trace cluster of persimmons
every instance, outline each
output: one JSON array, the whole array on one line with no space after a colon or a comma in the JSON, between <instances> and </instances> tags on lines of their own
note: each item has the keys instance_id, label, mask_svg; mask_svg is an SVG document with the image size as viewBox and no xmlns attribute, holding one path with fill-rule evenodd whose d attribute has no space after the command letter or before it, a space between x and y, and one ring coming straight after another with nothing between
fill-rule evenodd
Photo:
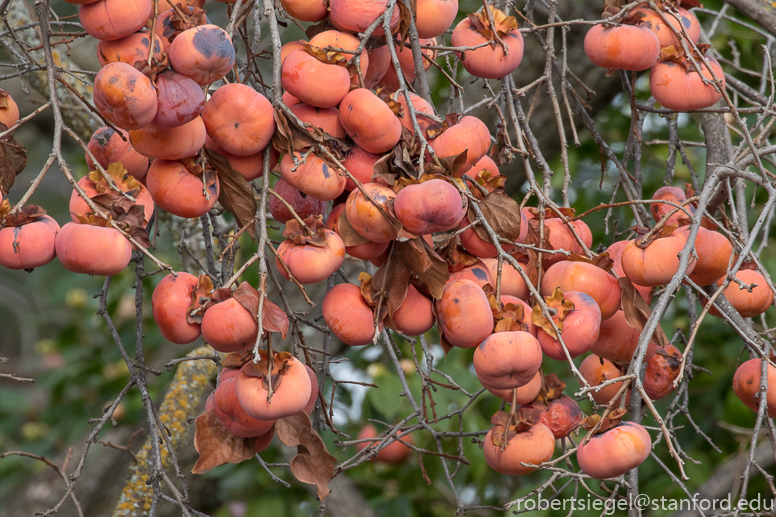
<instances>
[{"instance_id":1,"label":"cluster of persimmons","mask_svg":"<svg viewBox=\"0 0 776 517\"><path fill-rule=\"evenodd\" d=\"M492 131L476 116L438 118L428 101L400 87L415 80L416 68L410 46L396 40L398 66L394 66L382 26L372 26L386 10L387 0L281 0L287 13L301 22L329 21L330 26L305 41L288 42L282 48L282 110L253 88L236 80L214 87L234 69L235 49L227 31L206 21L201 1L172 6L161 0L155 20L152 0L67 0L79 4L81 25L95 39L101 68L94 80L94 106L109 124L93 133L85 160L91 172L78 181L90 204L74 190L69 204L73 221L61 227L38 206L12 214L4 203L5 228L0 231L0 264L11 269L32 269L58 258L67 270L92 275L116 275L128 265L133 247L148 242L142 231L157 208L186 219L207 214L219 198L220 181L208 158L219 156L248 182L262 175L265 153L280 176L268 205L274 219L287 225L276 258L279 273L304 285L328 280L342 265L347 255L379 267L374 277L363 273L359 285L339 283L322 300L323 319L336 337L351 347L372 344L386 327L406 336L421 336L436 326L445 350L473 349L473 367L483 387L512 406L510 414L498 412L483 443L484 458L498 473L524 475L553 457L556 442L582 425L597 432L576 451L582 471L600 480L618 476L643 463L652 448L649 434L639 423L621 422L622 411L583 420L577 401L562 393L565 386L555 375L542 376L542 361L569 361L586 353L578 372L593 387L622 376L636 351L640 331L628 308L649 303L653 288L668 283L677 272L694 207L683 190L667 186L655 192L651 212L656 225L595 255L590 228L569 209L545 211L519 206L504 194L504 178L490 152ZM232 435L254 439L257 452L269 445L275 420L313 409L319 393L315 372L288 352L252 354L260 340L256 290L246 284L216 290L208 278L179 272L167 275L153 291L152 312L162 335L171 342L187 345L200 337L227 357L208 406ZM665 108L685 110L713 104L720 96L692 67L677 64L683 46L698 40L699 26L693 14L665 1L662 17L645 6L632 10L622 24L594 25L584 43L591 61L609 69L642 70L651 67L652 93ZM515 71L523 56L523 44L516 20L493 8L466 16L451 33L463 67L475 78L500 79ZM712 222L704 220L686 276L701 287L724 281L736 250ZM427 67L435 57L434 45L452 26L458 11L457 0L418 0L415 22ZM652 340L646 354L645 391L653 400L668 396L684 364L681 350ZM773 294L759 271L743 268L723 294L744 318L761 314L773 303ZM752 359L737 370L733 389L745 404L756 410L761 363ZM615 396L631 397L618 381L590 393L597 404L609 404ZM397 155L408 155L424 174L398 173L385 163ZM318 138L318 144L290 148L289 124ZM0 122L12 128L20 115L7 94L0 103ZM402 443L381 449L376 459L397 463L410 452ZM769 367L768 414L776 417L776 369ZM500 257L493 237L521 266L519 271ZM377 430L368 426L359 438L374 439ZM356 35L373 30L368 48ZM262 331L274 330L268 317L262 321ZM389 25L400 25L398 7ZM722 78L717 62L707 59ZM285 139L275 140L283 125Z\"/></svg>"}]
</instances>

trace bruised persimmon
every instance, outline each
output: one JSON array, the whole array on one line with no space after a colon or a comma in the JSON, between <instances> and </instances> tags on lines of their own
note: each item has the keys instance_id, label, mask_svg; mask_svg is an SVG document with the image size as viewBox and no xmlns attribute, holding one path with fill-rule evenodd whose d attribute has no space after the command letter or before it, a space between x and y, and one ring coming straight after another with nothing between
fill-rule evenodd
<instances>
[{"instance_id":1,"label":"bruised persimmon","mask_svg":"<svg viewBox=\"0 0 776 517\"><path fill-rule=\"evenodd\" d=\"M148 190L156 203L159 207L176 216L187 218L199 217L207 213L214 205L217 200L220 190L217 176L212 184L207 185L208 199L203 192L203 179L189 172L183 163L178 160L154 160L148 172L146 183Z\"/></svg>"},{"instance_id":2,"label":"bruised persimmon","mask_svg":"<svg viewBox=\"0 0 776 517\"><path fill-rule=\"evenodd\" d=\"M695 243L695 249L697 257L693 271L687 276L694 282L700 286L706 286L716 281L726 273L733 252L733 248L730 242L725 236L718 232L709 230L699 225Z\"/></svg>"},{"instance_id":3,"label":"bruised persimmon","mask_svg":"<svg viewBox=\"0 0 776 517\"><path fill-rule=\"evenodd\" d=\"M659 15L645 4L642 4L631 11L631 13L640 17L640 25L648 28L656 34L660 43L660 47L663 48L671 46L680 47L680 43L673 31L668 26ZM693 13L678 6L675 10L675 17L672 13L664 11L664 16L668 20L670 25L680 34L682 34L682 27L691 41L697 44L699 41L701 28L698 20Z\"/></svg>"},{"instance_id":4,"label":"bruised persimmon","mask_svg":"<svg viewBox=\"0 0 776 517\"><path fill-rule=\"evenodd\" d=\"M449 182L438 179L434 179L420 183L409 185L398 192L394 204L394 210L397 218L406 230L417 235L421 235L448 231L456 227L460 222L463 216L463 203L459 191Z\"/></svg>"},{"instance_id":5,"label":"bruised persimmon","mask_svg":"<svg viewBox=\"0 0 776 517\"><path fill-rule=\"evenodd\" d=\"M281 178L274 186L274 191L290 205L302 220L314 215L324 215L326 211L327 202L318 200L311 196L305 196L297 189ZM274 196L270 196L268 201L269 209L272 216L275 220L284 224L294 217L289 209Z\"/></svg>"},{"instance_id":6,"label":"bruised persimmon","mask_svg":"<svg viewBox=\"0 0 776 517\"><path fill-rule=\"evenodd\" d=\"M487 264L482 259L473 264L451 273L446 284L449 284L457 280L467 280L475 282L480 288L484 289L486 284L490 284L495 290L495 284L496 280Z\"/></svg>"},{"instance_id":7,"label":"bruised persimmon","mask_svg":"<svg viewBox=\"0 0 776 517\"><path fill-rule=\"evenodd\" d=\"M573 291L562 293L557 289L552 297L546 298L555 312L552 318L560 329L562 338L568 352L572 359L590 350L597 340L601 322L601 311L595 300L585 293ZM537 329L537 337L542 347L543 352L550 358L561 361L567 360L566 356L559 340L551 326L547 324ZM535 309L534 324L537 324L537 318L542 318L538 304ZM563 304L552 304L553 298L561 302L558 293L562 294Z\"/></svg>"},{"instance_id":8,"label":"bruised persimmon","mask_svg":"<svg viewBox=\"0 0 776 517\"><path fill-rule=\"evenodd\" d=\"M496 23L496 27L491 27L486 13L480 12L469 15L456 25L452 35L451 42L454 47L479 47L472 50L457 53L463 66L472 76L487 79L501 79L515 71L523 59L524 43L522 36L519 31L517 22L514 17L508 17L501 11L489 5L492 15ZM494 28L498 32L500 37L509 52L505 53L503 47L499 44L492 45Z\"/></svg>"},{"instance_id":9,"label":"bruised persimmon","mask_svg":"<svg viewBox=\"0 0 776 517\"><path fill-rule=\"evenodd\" d=\"M374 166L380 156L366 151L357 145L354 145L341 162L344 168L357 180L363 184L371 182L374 171ZM349 192L356 188L356 184L349 178L347 179L345 190Z\"/></svg>"},{"instance_id":10,"label":"bruised persimmon","mask_svg":"<svg viewBox=\"0 0 776 517\"><path fill-rule=\"evenodd\" d=\"M180 33L173 41L168 52L171 66L175 71L192 79L202 87L223 78L231 69L235 61L235 49L227 32L215 25L207 24L188 29Z\"/></svg>"},{"instance_id":11,"label":"bruised persimmon","mask_svg":"<svg viewBox=\"0 0 776 517\"><path fill-rule=\"evenodd\" d=\"M479 344L474 352L473 363L477 377L483 386L495 389L515 389L530 383L542 365L542 352L540 344L534 336L527 332L519 331L511 332L498 332L491 335Z\"/></svg>"},{"instance_id":12,"label":"bruised persimmon","mask_svg":"<svg viewBox=\"0 0 776 517\"><path fill-rule=\"evenodd\" d=\"M288 108L303 122L319 128L331 136L343 139L348 136L341 124L339 118L339 110L336 108L320 108L303 103L299 103Z\"/></svg>"},{"instance_id":13,"label":"bruised persimmon","mask_svg":"<svg viewBox=\"0 0 776 517\"><path fill-rule=\"evenodd\" d=\"M557 287L565 292L572 291L584 292L593 298L600 307L602 320L606 320L614 315L620 307L621 289L617 279L603 269L590 263L571 261L562 261L552 265L546 272L542 279L541 292L543 296L549 296Z\"/></svg>"},{"instance_id":14,"label":"bruised persimmon","mask_svg":"<svg viewBox=\"0 0 776 517\"><path fill-rule=\"evenodd\" d=\"M434 38L443 35L451 26L458 12L458 0L417 0L415 20L419 38Z\"/></svg>"},{"instance_id":15,"label":"bruised persimmon","mask_svg":"<svg viewBox=\"0 0 776 517\"><path fill-rule=\"evenodd\" d=\"M492 332L494 323L490 305L486 295L479 285L469 280L455 280L447 285L444 290L441 299L436 302L436 310L439 330L450 345L462 348L474 348L484 341Z\"/></svg>"},{"instance_id":16,"label":"bruised persimmon","mask_svg":"<svg viewBox=\"0 0 776 517\"><path fill-rule=\"evenodd\" d=\"M106 64L97 74L94 80L93 102L95 106L105 119L122 129L133 130L142 128L150 124L154 120L157 110L157 96L155 88L149 79L131 65L121 62Z\"/></svg>"},{"instance_id":17,"label":"bruised persimmon","mask_svg":"<svg viewBox=\"0 0 776 517\"><path fill-rule=\"evenodd\" d=\"M396 329L406 335L411 336L419 336L424 334L434 326L435 321L432 308L432 301L427 297L418 291L411 283L408 287L406 296L403 302L396 310L392 316Z\"/></svg>"},{"instance_id":18,"label":"bruised persimmon","mask_svg":"<svg viewBox=\"0 0 776 517\"><path fill-rule=\"evenodd\" d=\"M762 395L766 396L766 405L768 417L772 418L776 418L776 368L771 365L767 365L767 392L763 393L760 388L762 377L762 360L754 358L742 363L736 370L733 380L733 391L744 404L753 411L758 412Z\"/></svg>"},{"instance_id":19,"label":"bruised persimmon","mask_svg":"<svg viewBox=\"0 0 776 517\"><path fill-rule=\"evenodd\" d=\"M668 345L663 349L658 350L648 361L643 383L645 391L652 400L658 400L664 398L674 390L673 382L678 376L681 370L682 362L682 352L672 345Z\"/></svg>"},{"instance_id":20,"label":"bruised persimmon","mask_svg":"<svg viewBox=\"0 0 776 517\"><path fill-rule=\"evenodd\" d=\"M247 414L240 404L236 392L236 377L223 381L219 384L214 392L213 409L219 420L230 433L238 437L247 438L255 437L263 435L271 430L274 425L274 420L261 420L254 418Z\"/></svg>"},{"instance_id":21,"label":"bruised persimmon","mask_svg":"<svg viewBox=\"0 0 776 517\"><path fill-rule=\"evenodd\" d=\"M132 253L130 242L117 230L111 227L98 226L71 222L64 225L56 235L56 255L60 262L67 270L77 273L102 276L112 276L118 274L129 264Z\"/></svg>"},{"instance_id":22,"label":"bruised persimmon","mask_svg":"<svg viewBox=\"0 0 776 517\"><path fill-rule=\"evenodd\" d=\"M393 439L385 446L380 449L375 457L375 461L394 465L398 465L404 462L410 455L412 451L409 447L401 442L413 443L412 436L407 433L397 433L397 439ZM376 428L372 425L368 424L361 429L357 436L357 440L363 440L376 439L378 436ZM357 449L360 451L370 446L376 446L381 440L372 440L356 444Z\"/></svg>"},{"instance_id":23,"label":"bruised persimmon","mask_svg":"<svg viewBox=\"0 0 776 517\"><path fill-rule=\"evenodd\" d=\"M388 0L329 0L329 17L332 24L340 30L355 34L365 32L374 21L387 10ZM394 8L389 22L392 30L399 24L400 12L399 8ZM374 32L374 36L384 36L384 31L381 24Z\"/></svg>"},{"instance_id":24,"label":"bruised persimmon","mask_svg":"<svg viewBox=\"0 0 776 517\"><path fill-rule=\"evenodd\" d=\"M153 0L137 0L129 2L125 0L100 0L94 3L81 5L79 12L79 20L85 31L98 40L116 40L130 35L141 29L153 13Z\"/></svg>"},{"instance_id":25,"label":"bruised persimmon","mask_svg":"<svg viewBox=\"0 0 776 517\"><path fill-rule=\"evenodd\" d=\"M688 234L686 228L680 228L667 236L658 238L643 248L637 246L636 241L631 241L622 252L622 267L625 274L634 284L653 287L660 285L667 284L678 271L680 261L678 255L686 245ZM686 274L692 273L695 265L695 260L691 255Z\"/></svg>"},{"instance_id":26,"label":"bruised persimmon","mask_svg":"<svg viewBox=\"0 0 776 517\"><path fill-rule=\"evenodd\" d=\"M650 71L650 91L655 100L665 108L677 111L685 111L705 108L711 106L721 98L722 94L713 83L708 83L703 80L712 81L715 75L719 80L724 89L725 83L724 71L714 57L707 56L711 71L703 62L698 62L703 78L686 59L665 57L660 58Z\"/></svg>"},{"instance_id":27,"label":"bruised persimmon","mask_svg":"<svg viewBox=\"0 0 776 517\"><path fill-rule=\"evenodd\" d=\"M669 213L674 212L667 220L664 225L682 226L683 221L689 218L688 214L695 214L695 208L691 205L686 203L687 200L685 191L677 187L669 186L663 186L653 193L652 199L672 202L674 204L662 203L650 203L650 211L655 222L659 222ZM679 205L683 206L684 210L678 209L675 205Z\"/></svg>"},{"instance_id":28,"label":"bruised persimmon","mask_svg":"<svg viewBox=\"0 0 776 517\"><path fill-rule=\"evenodd\" d=\"M282 177L287 183L305 194L321 201L329 201L335 199L344 191L346 182L345 177L339 174L339 170L329 164L314 154L309 154L304 162L302 153L295 152L294 155L298 162L295 166L290 154L285 154L280 163L280 169Z\"/></svg>"},{"instance_id":29,"label":"bruised persimmon","mask_svg":"<svg viewBox=\"0 0 776 517\"><path fill-rule=\"evenodd\" d=\"M504 260L501 275L501 288L500 292L504 295L513 296L522 300L527 300L530 295L530 291L528 286L518 271L510 264ZM495 258L482 258L482 262L486 264L489 269L492 280L492 285L495 290L498 277L498 260ZM519 262L524 271L527 271L528 264Z\"/></svg>"},{"instance_id":30,"label":"bruised persimmon","mask_svg":"<svg viewBox=\"0 0 776 517\"><path fill-rule=\"evenodd\" d=\"M7 226L0 230L0 266L13 270L23 269L28 270L45 265L53 260L56 255L55 244L59 226L50 216L43 215L18 226Z\"/></svg>"},{"instance_id":31,"label":"bruised persimmon","mask_svg":"<svg viewBox=\"0 0 776 517\"><path fill-rule=\"evenodd\" d=\"M198 281L197 277L185 272L178 272L177 276L170 274L164 277L154 290L152 297L152 311L153 317L163 337L169 341L178 344L189 344L201 335L200 324L187 322L188 309L191 304L193 292L197 285Z\"/></svg>"},{"instance_id":32,"label":"bruised persimmon","mask_svg":"<svg viewBox=\"0 0 776 517\"><path fill-rule=\"evenodd\" d=\"M209 136L226 151L241 156L254 155L263 149L272 137L276 127L271 103L261 94L248 85L237 83L231 83L218 88L205 105L202 115Z\"/></svg>"},{"instance_id":33,"label":"bruised persimmon","mask_svg":"<svg viewBox=\"0 0 776 517\"><path fill-rule=\"evenodd\" d=\"M120 39L114 40L104 40L99 42L97 46L97 56L100 66L104 66L109 63L114 62L122 62L133 65L138 61L143 61L148 58L149 50L151 44L149 32L136 32ZM154 38L154 44L152 54L153 58L160 62L164 49L163 45L159 38Z\"/></svg>"},{"instance_id":34,"label":"bruised persimmon","mask_svg":"<svg viewBox=\"0 0 776 517\"><path fill-rule=\"evenodd\" d=\"M295 278L302 284L310 284L319 282L326 279L339 268L344 260L345 250L342 240L334 231L325 230L326 245L322 247L311 244L296 244L289 239L284 240L277 249L278 255L276 262L280 274L288 279L288 276L280 261L284 262Z\"/></svg>"},{"instance_id":35,"label":"bruised persimmon","mask_svg":"<svg viewBox=\"0 0 776 517\"><path fill-rule=\"evenodd\" d=\"M178 160L192 156L197 155L204 145L207 134L205 128L202 117L198 116L189 122L176 127L164 128L151 124L140 129L130 131L129 135L133 148L142 155L159 160Z\"/></svg>"},{"instance_id":36,"label":"bruised persimmon","mask_svg":"<svg viewBox=\"0 0 776 517\"><path fill-rule=\"evenodd\" d=\"M365 260L374 260L384 255L387 251L390 241L380 243L369 241L353 246L349 246L345 248L347 254L355 258ZM341 215L345 210L345 203L341 203L333 207L328 216L326 224L327 229L338 232L338 222Z\"/></svg>"},{"instance_id":37,"label":"bruised persimmon","mask_svg":"<svg viewBox=\"0 0 776 517\"><path fill-rule=\"evenodd\" d=\"M327 325L336 336L347 345L354 346L361 346L371 343L375 335L374 316L372 310L363 298L359 287L351 284L337 284L324 297L322 305L323 318Z\"/></svg>"},{"instance_id":38,"label":"bruised persimmon","mask_svg":"<svg viewBox=\"0 0 776 517\"><path fill-rule=\"evenodd\" d=\"M394 147L401 137L401 123L388 105L371 91L364 88L358 88L347 94L341 101L339 114L341 123L347 133L355 142L359 146L369 153L382 153L388 151Z\"/></svg>"},{"instance_id":39,"label":"bruised persimmon","mask_svg":"<svg viewBox=\"0 0 776 517\"><path fill-rule=\"evenodd\" d=\"M458 122L430 141L429 145L440 159L460 156L466 150L466 159L453 171L453 175L457 177L463 176L467 172L486 154L491 144L490 132L485 124L479 119L472 116L464 116Z\"/></svg>"},{"instance_id":40,"label":"bruised persimmon","mask_svg":"<svg viewBox=\"0 0 776 517\"><path fill-rule=\"evenodd\" d=\"M87 145L87 149L92 153L99 164L106 170L111 163L121 163L130 175L139 180L144 178L149 167L149 159L136 151L132 146L128 132L121 129L117 131L109 127L103 127L96 130L92 135ZM87 167L91 171L98 170L90 156L86 153L85 158Z\"/></svg>"},{"instance_id":41,"label":"bruised persimmon","mask_svg":"<svg viewBox=\"0 0 776 517\"><path fill-rule=\"evenodd\" d=\"M587 33L584 40L584 51L590 61L597 66L608 69L639 71L651 68L658 60L661 48L659 39L655 33L647 27L643 26L626 24L609 27L599 24L593 26Z\"/></svg>"},{"instance_id":42,"label":"bruised persimmon","mask_svg":"<svg viewBox=\"0 0 776 517\"><path fill-rule=\"evenodd\" d=\"M622 310L618 310L611 318L602 321L598 338L591 350L594 354L619 364L629 364L636 349L640 334L639 330L628 323ZM653 340L649 342L646 353L645 361L649 361L656 352L657 347Z\"/></svg>"},{"instance_id":43,"label":"bruised persimmon","mask_svg":"<svg viewBox=\"0 0 776 517\"><path fill-rule=\"evenodd\" d=\"M623 422L618 425L599 434L593 435L587 443L583 442L579 444L577 451L577 460L583 472L595 479L607 479L620 476L637 467L650 455L652 442L650 436L646 429L639 424L632 422Z\"/></svg>"},{"instance_id":44,"label":"bruised persimmon","mask_svg":"<svg viewBox=\"0 0 776 517\"><path fill-rule=\"evenodd\" d=\"M374 183L368 183L361 186L373 201L365 198L360 189L352 190L345 203L345 210L348 221L355 231L365 238L373 242L384 243L396 239L397 232L391 221L383 214L388 212L388 203L396 198L396 194L390 189Z\"/></svg>"},{"instance_id":45,"label":"bruised persimmon","mask_svg":"<svg viewBox=\"0 0 776 517\"><path fill-rule=\"evenodd\" d=\"M598 386L609 380L623 376L618 367L610 360L592 354L583 360L579 367L580 373L590 386ZM612 399L616 396L623 384L623 380L592 391L590 393L596 403L602 405L608 405ZM630 397L630 389L627 392L627 401Z\"/></svg>"},{"instance_id":46,"label":"bruised persimmon","mask_svg":"<svg viewBox=\"0 0 776 517\"><path fill-rule=\"evenodd\" d=\"M324 0L281 0L281 4L285 10L291 17L304 22L316 22L324 18L327 13L327 2Z\"/></svg>"},{"instance_id":47,"label":"bruised persimmon","mask_svg":"<svg viewBox=\"0 0 776 517\"><path fill-rule=\"evenodd\" d=\"M206 309L202 318L201 331L203 339L217 351L227 353L235 352L245 348L254 346L258 333L257 317L234 298L229 298L226 300L212 305Z\"/></svg>"},{"instance_id":48,"label":"bruised persimmon","mask_svg":"<svg viewBox=\"0 0 776 517\"><path fill-rule=\"evenodd\" d=\"M240 405L250 417L262 420L273 420L293 415L304 409L310 399L312 387L309 376L304 364L287 352L276 353L271 361L271 379L272 394L270 398L269 393L270 383L266 380L268 367L266 356L258 363L250 361L243 366L240 374L235 380L236 393Z\"/></svg>"},{"instance_id":49,"label":"bruised persimmon","mask_svg":"<svg viewBox=\"0 0 776 517\"><path fill-rule=\"evenodd\" d=\"M731 282L723 293L728 302L737 310L742 317L746 318L758 316L766 311L773 303L774 295L768 285L764 276L758 271L746 269L741 269L734 275L738 280L750 286L754 286L751 291L740 286L736 282ZM724 276L716 282L719 286L724 280Z\"/></svg>"},{"instance_id":50,"label":"bruised persimmon","mask_svg":"<svg viewBox=\"0 0 776 517\"><path fill-rule=\"evenodd\" d=\"M290 53L282 63L282 85L285 90L300 101L321 108L329 108L337 106L348 93L351 85L351 79L347 68L331 63L322 62L304 50L297 50Z\"/></svg>"},{"instance_id":51,"label":"bruised persimmon","mask_svg":"<svg viewBox=\"0 0 776 517\"><path fill-rule=\"evenodd\" d=\"M200 86L194 80L168 69L157 76L156 81L157 91L157 114L153 121L153 125L160 128L172 128L184 125L199 117L205 106L205 95Z\"/></svg>"}]
</instances>

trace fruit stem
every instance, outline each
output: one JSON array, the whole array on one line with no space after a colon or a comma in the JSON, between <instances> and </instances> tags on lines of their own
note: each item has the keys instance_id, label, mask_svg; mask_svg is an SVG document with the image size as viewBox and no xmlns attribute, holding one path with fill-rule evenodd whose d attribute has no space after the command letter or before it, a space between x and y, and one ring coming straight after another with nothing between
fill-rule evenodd
<instances>
[{"instance_id":1,"label":"fruit stem","mask_svg":"<svg viewBox=\"0 0 776 517\"><path fill-rule=\"evenodd\" d=\"M267 400L271 405L272 394L273 396L272 376L272 372L274 361L274 354L272 349L271 338L271 333L267 331L266 335L267 345L267 356L268 360L267 371L267 381L268 391Z\"/></svg>"}]
</instances>

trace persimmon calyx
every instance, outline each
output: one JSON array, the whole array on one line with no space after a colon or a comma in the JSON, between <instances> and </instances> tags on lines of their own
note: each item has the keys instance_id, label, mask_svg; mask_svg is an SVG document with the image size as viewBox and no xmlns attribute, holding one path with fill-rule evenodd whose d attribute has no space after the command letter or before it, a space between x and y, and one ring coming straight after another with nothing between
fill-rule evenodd
<instances>
[{"instance_id":1,"label":"persimmon calyx","mask_svg":"<svg viewBox=\"0 0 776 517\"><path fill-rule=\"evenodd\" d=\"M321 215L313 215L303 220L305 226L303 226L295 219L288 220L282 235L297 245L309 244L319 247L326 247L327 243L326 236L326 229Z\"/></svg>"},{"instance_id":2,"label":"persimmon calyx","mask_svg":"<svg viewBox=\"0 0 776 517\"><path fill-rule=\"evenodd\" d=\"M286 351L274 353L270 364L266 350L259 350L260 359L258 362L250 361L243 365L241 371L246 376L258 378L262 381L262 386L269 391L270 385L270 380L268 380L268 374L271 381L271 386L273 391L277 391L285 374L290 368L290 362L295 358L292 354Z\"/></svg>"},{"instance_id":3,"label":"persimmon calyx","mask_svg":"<svg viewBox=\"0 0 776 517\"><path fill-rule=\"evenodd\" d=\"M525 407L521 407L516 413L511 415L502 411L496 412L490 420L493 425L492 432L492 440L495 445L501 447L503 450L511 439L518 434L526 431L538 422L541 416L541 412L535 408Z\"/></svg>"},{"instance_id":4,"label":"persimmon calyx","mask_svg":"<svg viewBox=\"0 0 776 517\"><path fill-rule=\"evenodd\" d=\"M566 386L566 384L559 379L556 373L551 373L543 377L541 390L535 399L545 405L548 405L552 401L561 397Z\"/></svg>"},{"instance_id":5,"label":"persimmon calyx","mask_svg":"<svg viewBox=\"0 0 776 517\"><path fill-rule=\"evenodd\" d=\"M46 211L42 207L35 205L25 205L16 215L10 215L11 208L9 200L5 198L0 206L0 219L5 219L6 226L11 227L18 227L33 222L46 215Z\"/></svg>"},{"instance_id":6,"label":"persimmon calyx","mask_svg":"<svg viewBox=\"0 0 776 517\"><path fill-rule=\"evenodd\" d=\"M620 424L627 410L619 407L618 409L611 411L603 420L600 415L596 414L591 415L585 418L580 422L580 426L587 431L590 431L594 429L598 426L594 434L600 434L615 427Z\"/></svg>"},{"instance_id":7,"label":"persimmon calyx","mask_svg":"<svg viewBox=\"0 0 776 517\"><path fill-rule=\"evenodd\" d=\"M539 326L553 338L557 339L557 333L550 322L553 320L559 331L563 331L563 321L570 312L574 310L574 303L570 300L566 299L564 293L557 287L552 295L544 298L547 306L551 314L551 318L546 318L539 303L534 307L532 313L532 322L535 326Z\"/></svg>"},{"instance_id":8,"label":"persimmon calyx","mask_svg":"<svg viewBox=\"0 0 776 517\"><path fill-rule=\"evenodd\" d=\"M504 12L489 4L488 8L495 24L492 27L488 16L484 9L478 12L469 14L468 17L473 27L485 37L492 41L495 40L494 33L501 37L512 31L519 29L519 25L515 17L506 15Z\"/></svg>"}]
</instances>

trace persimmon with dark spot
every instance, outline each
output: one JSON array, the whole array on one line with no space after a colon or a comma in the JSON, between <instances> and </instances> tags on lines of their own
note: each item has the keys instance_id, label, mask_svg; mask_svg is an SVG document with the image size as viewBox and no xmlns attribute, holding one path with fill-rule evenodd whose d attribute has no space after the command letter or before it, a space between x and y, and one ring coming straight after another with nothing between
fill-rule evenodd
<instances>
[{"instance_id":1,"label":"persimmon with dark spot","mask_svg":"<svg viewBox=\"0 0 776 517\"><path fill-rule=\"evenodd\" d=\"M192 79L202 87L223 78L231 69L235 61L235 49L227 32L215 25L207 24L188 29L180 33L173 41L168 52L171 67L177 72Z\"/></svg>"}]
</instances>

